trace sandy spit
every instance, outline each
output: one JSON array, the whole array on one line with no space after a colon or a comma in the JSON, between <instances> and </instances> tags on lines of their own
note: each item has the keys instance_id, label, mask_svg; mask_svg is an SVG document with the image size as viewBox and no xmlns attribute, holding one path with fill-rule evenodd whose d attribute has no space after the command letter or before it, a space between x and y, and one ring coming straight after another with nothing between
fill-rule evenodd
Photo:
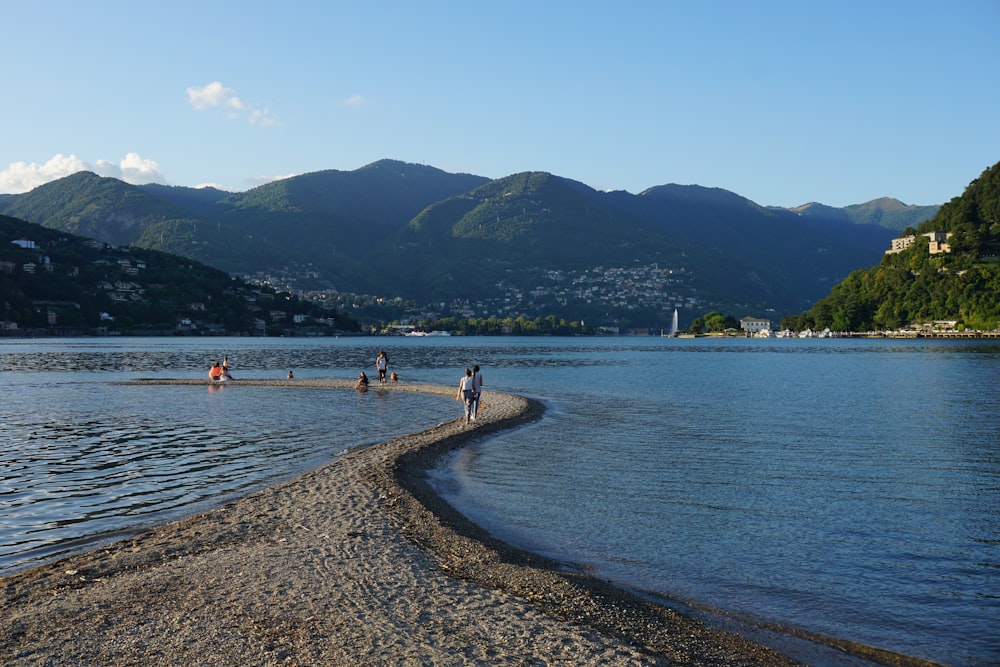
<instances>
[{"instance_id":1,"label":"sandy spit","mask_svg":"<svg viewBox=\"0 0 1000 667\"><path fill-rule=\"evenodd\" d=\"M0 665L291 665L791 665L795 662L742 636L712 630L697 621L497 541L449 507L427 485L423 471L444 453L496 432L539 419L542 405L518 396L488 392L478 421L468 426L459 419L354 452L326 466L223 507L78 555L1 579ZM348 389L354 382L334 380L236 381L224 390L250 385L285 385ZM453 397L456 389L425 385L392 385L389 391L420 391ZM145 383L206 384L202 381L149 381Z\"/></svg>"}]
</instances>

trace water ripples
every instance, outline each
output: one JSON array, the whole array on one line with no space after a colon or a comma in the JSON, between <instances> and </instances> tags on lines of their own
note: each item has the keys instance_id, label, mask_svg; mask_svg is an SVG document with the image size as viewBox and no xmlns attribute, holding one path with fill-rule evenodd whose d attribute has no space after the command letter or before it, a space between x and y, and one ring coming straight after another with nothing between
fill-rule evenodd
<instances>
[{"instance_id":1,"label":"water ripples","mask_svg":"<svg viewBox=\"0 0 1000 667\"><path fill-rule=\"evenodd\" d=\"M28 564L73 548L79 538L114 534L196 511L200 507L217 505L330 460L349 447L374 442L422 424L430 425L454 417L454 407L438 397L398 393L383 394L311 389L231 387L208 393L205 387L122 387L99 383L49 386L33 396L42 399L38 413L27 406L40 404L21 393L22 408L7 400L0 428L0 465L5 470L0 489L0 571Z\"/></svg>"},{"instance_id":2,"label":"water ripples","mask_svg":"<svg viewBox=\"0 0 1000 667\"><path fill-rule=\"evenodd\" d=\"M652 593L713 606L748 618L793 625L959 666L1000 663L994 630L1000 619L997 536L1000 519L1000 419L996 411L1000 346L927 345L839 341L826 345L754 342L669 348L630 346L617 355L618 364L548 370L544 384L565 388L552 396L545 427L502 436L459 453L450 465L453 479L438 488L469 516L511 542ZM733 354L753 344L752 354Z\"/></svg>"},{"instance_id":3,"label":"water ripples","mask_svg":"<svg viewBox=\"0 0 1000 667\"><path fill-rule=\"evenodd\" d=\"M326 461L348 445L371 442L457 416L453 401L414 396L400 402L352 392L183 388L114 388L102 381L140 377L204 377L209 362L228 353L237 377L281 377L292 367L298 376L354 378L359 369L371 369L380 346L404 380L457 386L461 369L474 363L484 366L487 391L496 388L541 398L549 407L542 421L457 452L450 467L434 473L440 489L474 519L508 541L652 593L722 608L732 614L797 626L963 667L1000 664L995 629L1000 623L1000 388L1000 344L963 341L620 339L453 339L432 339L0 341L0 466L0 513L15 507L21 531L0 537L0 545L19 544L36 557L71 549L75 538L196 511ZM0 571L19 556L0 551Z\"/></svg>"}]
</instances>

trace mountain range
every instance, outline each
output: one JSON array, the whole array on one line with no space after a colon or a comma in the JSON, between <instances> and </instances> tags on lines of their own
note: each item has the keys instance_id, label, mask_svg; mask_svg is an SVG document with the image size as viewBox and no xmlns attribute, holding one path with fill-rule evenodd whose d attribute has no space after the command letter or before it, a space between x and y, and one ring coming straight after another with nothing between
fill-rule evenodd
<instances>
[{"instance_id":1,"label":"mountain range","mask_svg":"<svg viewBox=\"0 0 1000 667\"><path fill-rule=\"evenodd\" d=\"M854 269L878 264L892 237L933 217L939 206L908 206L887 198L839 209L814 203L792 209L765 207L724 189L670 183L638 193L597 191L577 181L543 172L526 172L495 179L383 159L352 171L325 170L277 181L241 193L158 185L136 186L83 171L24 193L0 196L0 213L119 246L137 246L195 259L238 276L268 280L303 293L375 295L381 303L405 303L423 312L472 316L556 315L624 326L662 327L678 307L691 317L713 309L741 315L802 313Z\"/></svg>"}]
</instances>

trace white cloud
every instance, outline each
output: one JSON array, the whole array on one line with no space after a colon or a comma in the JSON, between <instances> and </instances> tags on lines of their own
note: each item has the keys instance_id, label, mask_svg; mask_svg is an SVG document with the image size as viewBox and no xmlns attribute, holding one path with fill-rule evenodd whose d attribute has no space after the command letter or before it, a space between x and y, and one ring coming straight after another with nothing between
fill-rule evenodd
<instances>
[{"instance_id":1,"label":"white cloud","mask_svg":"<svg viewBox=\"0 0 1000 667\"><path fill-rule=\"evenodd\" d=\"M98 160L94 170L97 175L116 178L132 184L163 183L165 180L156 161L142 158L136 153L129 153L117 164L104 160Z\"/></svg>"},{"instance_id":2,"label":"white cloud","mask_svg":"<svg viewBox=\"0 0 1000 667\"><path fill-rule=\"evenodd\" d=\"M188 87L186 91L188 102L195 110L204 111L210 108L221 107L229 110L229 117L234 118L246 117L250 124L266 126L280 125L279 120L265 107L256 103L247 104L237 95L235 90L227 87L217 80L202 87Z\"/></svg>"},{"instance_id":3,"label":"white cloud","mask_svg":"<svg viewBox=\"0 0 1000 667\"><path fill-rule=\"evenodd\" d=\"M19 193L28 191L42 184L86 169L87 165L73 155L68 156L57 154L42 166L34 163L17 162L11 163L6 170L0 172L0 192L9 193Z\"/></svg>"},{"instance_id":4,"label":"white cloud","mask_svg":"<svg viewBox=\"0 0 1000 667\"><path fill-rule=\"evenodd\" d=\"M252 124L267 126L276 125L280 124L276 117L271 115L267 108L252 110L249 117L249 122Z\"/></svg>"},{"instance_id":5,"label":"white cloud","mask_svg":"<svg viewBox=\"0 0 1000 667\"><path fill-rule=\"evenodd\" d=\"M157 183L165 183L166 181L156 161L142 158L138 153L129 153L120 161L116 163L108 160L99 160L94 164L90 164L72 155L67 156L59 153L42 165L34 163L17 162L11 163L7 169L0 172L0 192L11 194L26 192L46 183L83 171L91 171L102 176L113 177L132 184Z\"/></svg>"},{"instance_id":6,"label":"white cloud","mask_svg":"<svg viewBox=\"0 0 1000 667\"><path fill-rule=\"evenodd\" d=\"M367 104L368 100L359 94L355 94L350 97L344 102L344 106L361 106Z\"/></svg>"},{"instance_id":7,"label":"white cloud","mask_svg":"<svg viewBox=\"0 0 1000 667\"><path fill-rule=\"evenodd\" d=\"M186 90L189 102L196 110L204 110L211 107L227 105L239 108L243 104L235 94L234 90L224 87L218 80L200 88L190 87Z\"/></svg>"}]
</instances>

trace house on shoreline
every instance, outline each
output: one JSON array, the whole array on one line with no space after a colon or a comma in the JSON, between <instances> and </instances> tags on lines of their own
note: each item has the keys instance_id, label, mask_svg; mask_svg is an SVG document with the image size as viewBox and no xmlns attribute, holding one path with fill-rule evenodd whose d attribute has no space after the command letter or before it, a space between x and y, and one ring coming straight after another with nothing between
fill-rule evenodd
<instances>
[{"instance_id":1,"label":"house on shoreline","mask_svg":"<svg viewBox=\"0 0 1000 667\"><path fill-rule=\"evenodd\" d=\"M765 337L770 335L771 331L771 321L767 319L758 318L747 316L740 319L740 328L749 336L760 336Z\"/></svg>"}]
</instances>

